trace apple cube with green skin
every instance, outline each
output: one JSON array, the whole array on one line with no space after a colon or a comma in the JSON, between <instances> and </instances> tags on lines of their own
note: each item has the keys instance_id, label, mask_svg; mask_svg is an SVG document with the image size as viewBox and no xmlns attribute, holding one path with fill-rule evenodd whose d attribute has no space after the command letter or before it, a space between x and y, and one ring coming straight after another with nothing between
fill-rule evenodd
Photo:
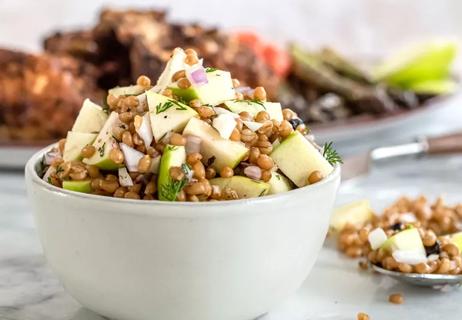
<instances>
[{"instance_id":1,"label":"apple cube with green skin","mask_svg":"<svg viewBox=\"0 0 462 320\"><path fill-rule=\"evenodd\" d=\"M413 83L406 88L416 93L422 94L437 95L441 95L452 94L457 90L458 86L456 82L452 80L443 79L441 80L427 80L419 82Z\"/></svg>"},{"instance_id":2,"label":"apple cube with green skin","mask_svg":"<svg viewBox=\"0 0 462 320\"><path fill-rule=\"evenodd\" d=\"M216 106L228 100L235 99L235 92L232 81L231 75L228 71L216 70L215 71L206 73L208 83L198 86L193 85L187 89L179 88L175 83L169 87L175 95L188 102L194 99L198 99L205 105Z\"/></svg>"},{"instance_id":3,"label":"apple cube with green skin","mask_svg":"<svg viewBox=\"0 0 462 320\"><path fill-rule=\"evenodd\" d=\"M253 198L262 196L267 195L269 191L271 186L267 183L261 181L257 181L246 177L240 176L234 176L227 178L215 178L210 180L210 184L219 186L222 190L227 187L228 187L236 191L240 199L249 198Z\"/></svg>"},{"instance_id":4,"label":"apple cube with green skin","mask_svg":"<svg viewBox=\"0 0 462 320\"><path fill-rule=\"evenodd\" d=\"M284 175L288 177L296 186L301 187L305 186L307 183L307 179L311 173L317 170L325 177L333 171L333 167L329 163L323 156L300 132L294 131L273 150L270 156Z\"/></svg>"},{"instance_id":5,"label":"apple cube with green skin","mask_svg":"<svg viewBox=\"0 0 462 320\"><path fill-rule=\"evenodd\" d=\"M449 235L450 240L453 244L457 246L460 252L462 252L462 232L459 232Z\"/></svg>"},{"instance_id":6,"label":"apple cube with green skin","mask_svg":"<svg viewBox=\"0 0 462 320\"><path fill-rule=\"evenodd\" d=\"M182 70L185 70L185 61L186 55L183 49L179 48L175 48L173 52L172 57L169 59L165 68L159 77L156 86L153 88L155 92L162 92L166 88L172 83L172 78L175 73Z\"/></svg>"},{"instance_id":7,"label":"apple cube with green skin","mask_svg":"<svg viewBox=\"0 0 462 320\"><path fill-rule=\"evenodd\" d=\"M103 108L88 99L84 100L82 107L77 118L74 123L72 128L72 132L91 133L97 133L101 130L108 118L108 115L104 112Z\"/></svg>"},{"instance_id":8,"label":"apple cube with green skin","mask_svg":"<svg viewBox=\"0 0 462 320\"><path fill-rule=\"evenodd\" d=\"M422 241L420 234L417 228L410 228L397 233L386 240L381 247L383 249L390 252L398 251L417 252L423 253L425 256L425 248Z\"/></svg>"},{"instance_id":9,"label":"apple cube with green skin","mask_svg":"<svg viewBox=\"0 0 462 320\"><path fill-rule=\"evenodd\" d=\"M223 167L227 166L232 168L236 167L249 151L243 143L222 138L218 132L205 122L196 118L191 118L183 132L184 135L192 135L202 139L201 146L201 153L203 157L203 161L207 162L210 159L214 159L211 165L219 172Z\"/></svg>"},{"instance_id":10,"label":"apple cube with green skin","mask_svg":"<svg viewBox=\"0 0 462 320\"><path fill-rule=\"evenodd\" d=\"M91 180L64 180L63 183L63 189L79 192L84 193L89 193L92 191L91 184Z\"/></svg>"},{"instance_id":11,"label":"apple cube with green skin","mask_svg":"<svg viewBox=\"0 0 462 320\"><path fill-rule=\"evenodd\" d=\"M124 167L124 164L118 164L112 161L109 156L111 151L115 148L119 148L117 141L113 137L113 128L117 126L124 125L119 119L117 112L112 112L109 117L105 124L96 138L93 144L96 150L93 156L89 158L86 158L82 161L86 164L90 165L94 165L104 170L116 170L120 167Z\"/></svg>"},{"instance_id":12,"label":"apple cube with green skin","mask_svg":"<svg viewBox=\"0 0 462 320\"><path fill-rule=\"evenodd\" d=\"M283 121L283 118L281 104L277 102L264 102L244 100L232 100L230 101L225 101L224 103L228 109L234 113L238 114L244 111L248 112L251 116L255 117L258 112L262 111L266 111L270 117L270 119L274 119L278 121Z\"/></svg>"},{"instance_id":13,"label":"apple cube with green skin","mask_svg":"<svg viewBox=\"0 0 462 320\"><path fill-rule=\"evenodd\" d=\"M160 160L159 172L158 177L158 194L159 200L170 201L175 201L174 196L176 197L176 194L172 194L173 188L172 179L170 176L170 167L181 167L186 161L186 152L184 146L165 145L164 152Z\"/></svg>"},{"instance_id":14,"label":"apple cube with green skin","mask_svg":"<svg viewBox=\"0 0 462 320\"><path fill-rule=\"evenodd\" d=\"M172 131L177 132L181 132L191 118L198 116L197 112L188 106L175 100L170 99L167 97L156 93L152 91L146 91L149 109L152 131L155 141L159 142L167 133Z\"/></svg>"},{"instance_id":15,"label":"apple cube with green skin","mask_svg":"<svg viewBox=\"0 0 462 320\"><path fill-rule=\"evenodd\" d=\"M86 146L92 144L97 136L97 133L89 133L73 132L69 131L67 135L63 153L63 161L73 161L81 159L81 150Z\"/></svg>"},{"instance_id":16,"label":"apple cube with green skin","mask_svg":"<svg viewBox=\"0 0 462 320\"><path fill-rule=\"evenodd\" d=\"M407 88L413 83L420 82L427 80L443 79L449 76L451 64L456 56L457 52L457 44L452 41L441 40L410 47L395 54L382 64L377 67L375 71L375 79L384 81L392 85Z\"/></svg>"},{"instance_id":17,"label":"apple cube with green skin","mask_svg":"<svg viewBox=\"0 0 462 320\"><path fill-rule=\"evenodd\" d=\"M268 182L270 185L270 189L268 193L269 194L275 194L289 191L293 189L292 184L289 179L288 179L284 176L283 175L276 172L272 172L272 174L271 178Z\"/></svg>"},{"instance_id":18,"label":"apple cube with green skin","mask_svg":"<svg viewBox=\"0 0 462 320\"><path fill-rule=\"evenodd\" d=\"M363 199L364 200L359 200L346 204L335 209L333 214L331 218L330 225L331 229L336 231L340 231L348 224L360 227L367 221L371 219L373 215L373 211L370 204L369 200Z\"/></svg>"},{"instance_id":19,"label":"apple cube with green skin","mask_svg":"<svg viewBox=\"0 0 462 320\"><path fill-rule=\"evenodd\" d=\"M145 87L137 85L130 85L132 86L119 87L115 87L111 89L108 90L108 94L110 94L117 97L122 96L126 96L139 95L143 93L146 89Z\"/></svg>"}]
</instances>

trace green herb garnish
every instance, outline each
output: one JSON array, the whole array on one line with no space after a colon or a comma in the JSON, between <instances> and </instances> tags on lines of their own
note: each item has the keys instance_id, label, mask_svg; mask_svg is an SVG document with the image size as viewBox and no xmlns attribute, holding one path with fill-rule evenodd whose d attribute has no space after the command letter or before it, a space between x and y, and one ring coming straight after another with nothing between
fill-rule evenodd
<instances>
[{"instance_id":1,"label":"green herb garnish","mask_svg":"<svg viewBox=\"0 0 462 320\"><path fill-rule=\"evenodd\" d=\"M101 158L102 157L104 156L105 146L106 143L102 143L104 144L102 145L97 149Z\"/></svg>"},{"instance_id":2,"label":"green herb garnish","mask_svg":"<svg viewBox=\"0 0 462 320\"><path fill-rule=\"evenodd\" d=\"M189 181L187 177L188 177L189 173L191 170L187 164L182 164L181 168L184 173L185 173L185 177L181 180L173 180L170 176L168 183L161 186L159 192L160 193L162 198L168 201L175 201L179 192L187 185Z\"/></svg>"},{"instance_id":3,"label":"green herb garnish","mask_svg":"<svg viewBox=\"0 0 462 320\"><path fill-rule=\"evenodd\" d=\"M332 165L334 165L338 163L343 163L343 161L341 157L338 153L334 148L333 146L333 142L328 142L330 143L326 143L323 147L323 155L326 160Z\"/></svg>"},{"instance_id":4,"label":"green herb garnish","mask_svg":"<svg viewBox=\"0 0 462 320\"><path fill-rule=\"evenodd\" d=\"M207 73L213 72L217 70L217 68L211 67L207 67L205 70L206 74Z\"/></svg>"},{"instance_id":5,"label":"green herb garnish","mask_svg":"<svg viewBox=\"0 0 462 320\"><path fill-rule=\"evenodd\" d=\"M64 172L64 168L63 168L60 166L59 165L56 169L55 173L58 174L62 172Z\"/></svg>"},{"instance_id":6,"label":"green herb garnish","mask_svg":"<svg viewBox=\"0 0 462 320\"><path fill-rule=\"evenodd\" d=\"M156 114L158 114L166 111L175 105L176 106L176 110L187 110L185 106L179 102L174 100L169 100L163 103L159 103L156 107Z\"/></svg>"},{"instance_id":7,"label":"green herb garnish","mask_svg":"<svg viewBox=\"0 0 462 320\"><path fill-rule=\"evenodd\" d=\"M255 99L249 100L240 100L236 99L232 101L237 102L244 102L248 104L248 105L252 105L250 104L255 103L259 105L265 109L266 111L266 108L263 101Z\"/></svg>"}]
</instances>

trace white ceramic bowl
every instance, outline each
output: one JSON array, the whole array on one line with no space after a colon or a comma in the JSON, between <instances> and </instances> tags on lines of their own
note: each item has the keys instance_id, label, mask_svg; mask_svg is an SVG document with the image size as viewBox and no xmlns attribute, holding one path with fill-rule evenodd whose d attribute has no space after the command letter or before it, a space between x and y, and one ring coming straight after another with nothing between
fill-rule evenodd
<instances>
[{"instance_id":1,"label":"white ceramic bowl","mask_svg":"<svg viewBox=\"0 0 462 320\"><path fill-rule=\"evenodd\" d=\"M184 203L119 199L85 194L63 190L46 183L39 178L35 169L42 157L45 149L32 156L26 167L26 178L28 194L34 208L37 227L46 258L70 294L86 307L107 317L123 320L249 320L263 314L292 293L300 286L312 268L324 239L340 179L340 168L336 168L330 176L317 184L277 195L247 200L204 203Z\"/></svg>"}]
</instances>

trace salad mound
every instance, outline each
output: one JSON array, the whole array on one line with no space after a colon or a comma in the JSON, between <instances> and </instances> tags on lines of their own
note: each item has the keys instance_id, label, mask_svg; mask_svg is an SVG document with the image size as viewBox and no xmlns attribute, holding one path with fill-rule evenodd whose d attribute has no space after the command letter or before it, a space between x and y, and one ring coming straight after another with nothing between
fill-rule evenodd
<instances>
[{"instance_id":1,"label":"salad mound","mask_svg":"<svg viewBox=\"0 0 462 320\"><path fill-rule=\"evenodd\" d=\"M202 61L194 50L176 48L156 84L152 86L149 77L140 76L135 85L109 89L105 105L101 106L89 100L85 100L72 129L58 145L47 152L43 159L43 180L58 187L74 191L121 198L172 201L211 201L250 198L283 192L319 182L332 172L334 164L342 161L330 143L321 148L317 145L301 119L291 109L282 109L280 103L267 101L265 88L261 87L251 88L243 86L226 71L204 66Z\"/></svg>"}]
</instances>

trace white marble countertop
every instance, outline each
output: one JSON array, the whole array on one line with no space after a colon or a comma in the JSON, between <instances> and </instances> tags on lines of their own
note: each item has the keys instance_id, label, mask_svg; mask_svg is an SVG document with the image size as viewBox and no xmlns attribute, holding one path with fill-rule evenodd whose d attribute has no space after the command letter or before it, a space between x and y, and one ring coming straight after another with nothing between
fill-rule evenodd
<instances>
[{"instance_id":1,"label":"white marble countertop","mask_svg":"<svg viewBox=\"0 0 462 320\"><path fill-rule=\"evenodd\" d=\"M383 277L358 271L356 262L342 257L330 246L326 244L313 271L300 290L261 319L264 320L350 319L355 319L357 312L362 311L369 313L373 319L429 319L458 319L462 308L462 289L443 293L432 290L412 288ZM34 226L32 212L26 198L23 173L0 172L0 319L13 320L102 320L99 316L83 308L67 294L45 262ZM413 195L424 193L434 197L445 192L449 201L462 201L462 156L421 160L417 163L410 161L374 170L370 177L356 184L343 185L338 199L339 203L363 197L371 198L377 209L386 205L402 193ZM344 153L352 153L371 146L406 139L411 136L425 132L438 133L462 127L462 106L459 99L424 126L410 127L395 133L372 138L365 142L339 146ZM391 305L387 301L388 295L394 292L403 292L406 300L402 306Z\"/></svg>"},{"instance_id":2,"label":"white marble countertop","mask_svg":"<svg viewBox=\"0 0 462 320\"><path fill-rule=\"evenodd\" d=\"M339 255L328 240L312 272L300 290L266 315L261 320L355 319L356 313L360 311L367 312L374 319L389 319L392 314L394 319L459 319L457 314L461 312L462 290L455 289L448 292L414 288L400 284L393 280L369 272L359 271L357 261L351 260ZM0 319L11 320L103 320L99 316L83 308L71 297L65 291L44 260L34 226L31 210L26 200L24 185L24 179L21 174L1 173L0 186ZM433 197L443 193L449 202L462 201L462 156L422 160L418 162L409 161L375 170L367 179L343 185L339 195L339 203L365 197L370 198L378 211L402 194L415 195L423 193ZM405 297L405 304L398 306L387 303L388 295L395 292L402 292Z\"/></svg>"}]
</instances>

